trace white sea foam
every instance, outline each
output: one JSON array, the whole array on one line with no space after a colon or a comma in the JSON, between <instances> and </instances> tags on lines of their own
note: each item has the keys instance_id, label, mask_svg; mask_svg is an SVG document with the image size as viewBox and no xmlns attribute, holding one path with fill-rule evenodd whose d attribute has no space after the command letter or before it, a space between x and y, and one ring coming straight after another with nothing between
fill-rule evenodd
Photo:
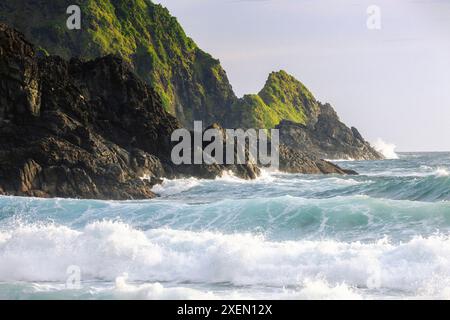
<instances>
[{"instance_id":1,"label":"white sea foam","mask_svg":"<svg viewBox=\"0 0 450 320\"><path fill-rule=\"evenodd\" d=\"M387 159L399 159L399 158L395 151L396 147L396 145L395 144L387 143L380 138L379 138L375 141L374 146L374 148L379 152Z\"/></svg>"},{"instance_id":2,"label":"white sea foam","mask_svg":"<svg viewBox=\"0 0 450 320\"><path fill-rule=\"evenodd\" d=\"M117 277L112 293L116 298L135 299L158 300L217 300L221 299L232 300L273 299L291 300L295 299L310 300L359 300L363 298L355 290L344 283L332 286L323 280L305 280L298 284L297 288L293 289L288 289L282 288L275 290L273 289L261 292L254 291L246 289L236 289L229 291L217 291L194 289L181 286L171 287L164 286L160 283L138 284L132 284L127 281L127 276Z\"/></svg>"},{"instance_id":3,"label":"white sea foam","mask_svg":"<svg viewBox=\"0 0 450 320\"><path fill-rule=\"evenodd\" d=\"M313 280L306 279L304 280L300 289L292 291L291 292L287 291L285 297L281 297L284 299L291 299L314 300L361 300L362 296L356 292L355 288L351 288L351 287L344 283L334 285L330 285L327 281L319 279Z\"/></svg>"},{"instance_id":4,"label":"white sea foam","mask_svg":"<svg viewBox=\"0 0 450 320\"><path fill-rule=\"evenodd\" d=\"M274 176L278 175L283 174L277 170L270 169L266 168L261 168L260 170L260 174L256 179L248 180L243 179L238 177L231 171L224 171L221 176L216 178L215 180L217 181L221 181L233 183L257 183L272 182L277 178Z\"/></svg>"},{"instance_id":5,"label":"white sea foam","mask_svg":"<svg viewBox=\"0 0 450 320\"><path fill-rule=\"evenodd\" d=\"M201 184L201 180L194 178L186 178L184 179L173 179L175 180L164 179L162 183L155 185L152 189L153 192L159 195L163 196L167 196L181 193L182 192L187 191Z\"/></svg>"},{"instance_id":6,"label":"white sea foam","mask_svg":"<svg viewBox=\"0 0 450 320\"><path fill-rule=\"evenodd\" d=\"M117 298L130 299L153 300L216 300L220 297L209 291L203 291L185 287L176 287L168 288L159 283L133 284L128 283L128 274L123 274L125 275L116 278L113 293Z\"/></svg>"},{"instance_id":7,"label":"white sea foam","mask_svg":"<svg viewBox=\"0 0 450 320\"><path fill-rule=\"evenodd\" d=\"M195 187L207 184L211 184L214 180L208 180L191 177L191 178L174 179L172 180L167 179L163 179L163 182L154 186L151 190L155 193L162 196L168 196L178 194L182 192L188 191ZM238 177L231 171L224 171L221 176L216 178L215 181L221 182L238 184L251 183L267 183L272 182L276 179L275 175L283 175L279 171L263 168L265 169L261 169L261 173L256 179L250 180L246 180Z\"/></svg>"},{"instance_id":8,"label":"white sea foam","mask_svg":"<svg viewBox=\"0 0 450 320\"><path fill-rule=\"evenodd\" d=\"M222 176L216 177L215 181L221 181L237 183L244 183L245 181L245 180L238 177L230 170L228 171L223 171L221 175Z\"/></svg>"},{"instance_id":9,"label":"white sea foam","mask_svg":"<svg viewBox=\"0 0 450 320\"><path fill-rule=\"evenodd\" d=\"M307 279L294 288L289 289L283 288L268 288L264 290L260 287L255 288L241 287L230 290L220 289L212 291L201 287L191 288L184 285L168 285L157 282L139 283L128 281L128 275L119 276L113 283L90 282L84 283L78 290L68 289L64 283L27 283L21 282L10 284L0 283L0 298L8 298L8 291L21 292L22 298L42 298L51 297L56 295L63 299L91 298L96 299L122 299L145 300L262 300L270 299L295 300L301 299L306 300L356 300L363 299L363 296L357 293L355 289L344 283L336 285L330 285L326 280L311 280Z\"/></svg>"},{"instance_id":10,"label":"white sea foam","mask_svg":"<svg viewBox=\"0 0 450 320\"><path fill-rule=\"evenodd\" d=\"M67 266L76 265L80 267L83 280L101 279L107 281L116 281L117 290L131 290L120 277L127 272L129 281L143 281L151 283L166 282L214 283L223 282L239 285L277 287L294 286L297 294L304 298L313 297L330 298L334 295L352 298L362 294L353 288L399 290L414 295L444 296L450 290L450 238L445 236L417 237L408 242L397 244L384 240L367 244L357 242L347 243L330 240L314 241L289 241L279 242L269 241L260 236L245 234L226 235L221 233L180 231L168 229L156 229L145 232L137 230L123 223L104 221L90 224L80 230L74 230L64 226L50 225L23 225L0 233L0 281L65 281ZM166 295L158 285L137 288L145 296L152 297L182 294L179 290L172 290ZM189 291L188 295L207 298L209 293Z\"/></svg>"},{"instance_id":11,"label":"white sea foam","mask_svg":"<svg viewBox=\"0 0 450 320\"><path fill-rule=\"evenodd\" d=\"M434 175L441 177L446 177L450 175L450 173L447 168L440 167L438 168L434 171Z\"/></svg>"}]
</instances>

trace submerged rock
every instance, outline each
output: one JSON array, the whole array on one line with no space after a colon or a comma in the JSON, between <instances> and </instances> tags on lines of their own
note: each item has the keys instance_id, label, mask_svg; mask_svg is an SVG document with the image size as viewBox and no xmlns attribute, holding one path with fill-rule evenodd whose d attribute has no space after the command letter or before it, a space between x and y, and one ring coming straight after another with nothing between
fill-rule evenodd
<instances>
[{"instance_id":1,"label":"submerged rock","mask_svg":"<svg viewBox=\"0 0 450 320\"><path fill-rule=\"evenodd\" d=\"M289 173L312 174L342 174L357 175L358 173L352 170L343 169L336 165L328 161L323 160L311 155L293 149L285 145L280 145L280 171Z\"/></svg>"}]
</instances>

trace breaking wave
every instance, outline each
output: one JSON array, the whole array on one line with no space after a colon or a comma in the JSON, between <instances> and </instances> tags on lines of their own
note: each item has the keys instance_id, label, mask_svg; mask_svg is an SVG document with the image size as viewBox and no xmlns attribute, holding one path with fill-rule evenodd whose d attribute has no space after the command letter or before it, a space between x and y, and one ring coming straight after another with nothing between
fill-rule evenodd
<instances>
[{"instance_id":1,"label":"breaking wave","mask_svg":"<svg viewBox=\"0 0 450 320\"><path fill-rule=\"evenodd\" d=\"M379 152L387 159L397 159L399 158L395 151L396 147L396 145L389 143L387 143L380 138L379 138L375 141L374 146L374 148Z\"/></svg>"},{"instance_id":2,"label":"breaking wave","mask_svg":"<svg viewBox=\"0 0 450 320\"><path fill-rule=\"evenodd\" d=\"M80 230L56 225L21 225L12 230L1 232L0 251L0 281L55 282L65 282L67 278L67 267L73 265L79 266L83 281L109 281L114 283L114 293L146 298L213 298L218 297L207 290L180 288L180 283L203 283L270 288L278 290L278 295L307 298L359 297L374 290L401 292L410 296L444 295L450 291L450 237L436 234L428 237L417 236L406 242L394 243L387 238L369 243L326 240L269 241L262 236L247 234L226 234L211 232L193 232L168 229L138 230L119 222L102 221L90 224ZM171 286L166 288L160 283L167 283ZM129 283L146 282L140 285Z\"/></svg>"},{"instance_id":3,"label":"breaking wave","mask_svg":"<svg viewBox=\"0 0 450 320\"><path fill-rule=\"evenodd\" d=\"M167 180L153 189L162 197L146 201L107 201L0 197L0 299L48 298L107 299L341 299L450 298L450 158L450 154L401 154L398 159L390 161L349 161L339 165L358 171L360 176L339 176L299 175L265 171L259 179L248 181L239 179L229 174L215 180L187 179ZM67 288L68 270L72 265L80 269L81 288Z\"/></svg>"}]
</instances>

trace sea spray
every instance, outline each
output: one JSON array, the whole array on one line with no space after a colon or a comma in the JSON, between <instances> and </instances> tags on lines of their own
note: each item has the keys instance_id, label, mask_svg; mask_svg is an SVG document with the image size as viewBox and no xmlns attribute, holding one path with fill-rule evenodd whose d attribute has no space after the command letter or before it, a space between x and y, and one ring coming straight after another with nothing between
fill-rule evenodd
<instances>
[{"instance_id":1,"label":"sea spray","mask_svg":"<svg viewBox=\"0 0 450 320\"><path fill-rule=\"evenodd\" d=\"M379 152L387 159L397 159L399 158L395 151L396 147L396 145L395 144L387 143L380 138L378 138L374 143L374 148Z\"/></svg>"}]
</instances>

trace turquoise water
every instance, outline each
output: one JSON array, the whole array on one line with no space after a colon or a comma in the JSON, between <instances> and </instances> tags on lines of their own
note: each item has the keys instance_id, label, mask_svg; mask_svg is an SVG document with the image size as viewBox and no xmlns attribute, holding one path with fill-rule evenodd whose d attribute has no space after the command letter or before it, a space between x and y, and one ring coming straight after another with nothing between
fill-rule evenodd
<instances>
[{"instance_id":1,"label":"turquoise water","mask_svg":"<svg viewBox=\"0 0 450 320\"><path fill-rule=\"evenodd\" d=\"M338 162L341 166L361 172L361 176L337 176L295 175L267 172L256 181L244 181L228 175L213 181L193 179L167 181L153 189L162 196L155 200L126 202L0 197L0 298L13 299L53 298L62 299L192 299L250 298L265 299L356 299L450 298L450 153L407 153L395 160ZM73 288L70 272L74 267L80 282Z\"/></svg>"}]
</instances>

